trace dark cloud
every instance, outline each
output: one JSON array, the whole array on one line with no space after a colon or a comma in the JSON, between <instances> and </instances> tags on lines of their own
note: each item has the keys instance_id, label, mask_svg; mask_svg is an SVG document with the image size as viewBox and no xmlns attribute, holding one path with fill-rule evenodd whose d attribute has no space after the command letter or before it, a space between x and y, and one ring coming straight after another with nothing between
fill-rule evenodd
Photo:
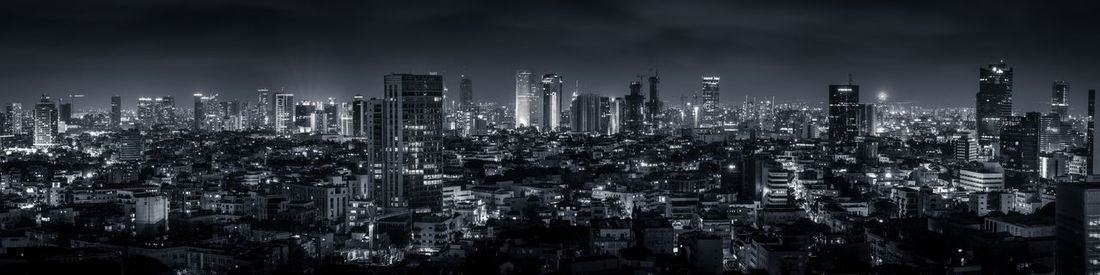
<instances>
[{"instance_id":1,"label":"dark cloud","mask_svg":"<svg viewBox=\"0 0 1100 275\"><path fill-rule=\"evenodd\" d=\"M783 101L800 100L816 102L824 99L825 84L844 81L850 71L866 91L889 90L894 98L935 106L972 106L978 66L1004 58L1017 67L1017 111L1044 110L1051 79L1071 80L1075 91L1071 104L1080 107L1086 88L1100 87L1100 70L1094 65L1100 44L1095 17L1100 11L1095 1L663 1L657 0L635 1L226 1L198 0L110 1L18 1L6 1L0 16L0 92L16 100L31 101L37 93L65 94L76 91L84 93L98 106L105 106L109 94L122 94L131 105L135 96L173 94L181 97L196 90L215 91L232 97L249 98L257 87L286 87L307 98L346 97L356 93L378 95L383 73L439 71L449 75L467 74L475 79L477 98L501 102L511 101L512 74L517 67L564 74L569 83L579 82L582 90L611 94L625 94L626 83L658 66L663 78L665 100L679 103L678 96L696 90L700 74L723 75L723 101L738 101L747 96L774 96Z\"/></svg>"}]
</instances>

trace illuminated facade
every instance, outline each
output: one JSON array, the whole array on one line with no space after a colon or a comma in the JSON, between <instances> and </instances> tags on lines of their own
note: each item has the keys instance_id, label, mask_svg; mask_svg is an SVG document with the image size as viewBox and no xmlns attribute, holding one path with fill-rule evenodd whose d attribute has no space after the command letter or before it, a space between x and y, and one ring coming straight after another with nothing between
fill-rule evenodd
<instances>
[{"instance_id":1,"label":"illuminated facade","mask_svg":"<svg viewBox=\"0 0 1100 275\"><path fill-rule=\"evenodd\" d=\"M720 77L716 76L702 76L702 90L700 96L701 104L701 127L713 127L721 125L721 111L719 107L720 99Z\"/></svg>"},{"instance_id":2,"label":"illuminated facade","mask_svg":"<svg viewBox=\"0 0 1100 275\"><path fill-rule=\"evenodd\" d=\"M37 147L47 147L57 145L58 123L58 111L56 106L49 96L43 94L39 103L35 105L33 119L33 145Z\"/></svg>"},{"instance_id":3,"label":"illuminated facade","mask_svg":"<svg viewBox=\"0 0 1100 275\"><path fill-rule=\"evenodd\" d=\"M996 64L991 64L984 68L980 68L979 83L979 91L977 95L976 116L978 138L981 146L986 147L1000 140L1004 120L1012 114L1013 69L1003 62Z\"/></svg>"},{"instance_id":4,"label":"illuminated facade","mask_svg":"<svg viewBox=\"0 0 1100 275\"><path fill-rule=\"evenodd\" d=\"M443 153L443 76L434 75L392 74L385 76L385 96L381 103L380 118L372 123L380 123L379 133L370 135L377 139L371 142L370 154L376 159L368 162L379 164L380 180L373 183L375 199L379 206L388 207L431 208L434 212L441 209L441 197Z\"/></svg>"}]
</instances>

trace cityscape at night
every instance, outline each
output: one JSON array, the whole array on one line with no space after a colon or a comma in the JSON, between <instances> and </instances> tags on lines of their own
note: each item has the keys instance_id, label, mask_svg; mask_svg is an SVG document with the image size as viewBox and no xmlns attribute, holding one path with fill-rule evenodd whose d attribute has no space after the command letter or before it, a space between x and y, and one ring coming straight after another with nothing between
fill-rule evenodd
<instances>
[{"instance_id":1,"label":"cityscape at night","mask_svg":"<svg viewBox=\"0 0 1100 275\"><path fill-rule=\"evenodd\" d=\"M0 256L0 274L966 274L1100 274L1100 149L1095 146L1100 78L1100 1L874 1L860 0L767 2L622 0L448 1L303 1L281 0L38 1L13 0L0 10Z\"/></svg>"}]
</instances>

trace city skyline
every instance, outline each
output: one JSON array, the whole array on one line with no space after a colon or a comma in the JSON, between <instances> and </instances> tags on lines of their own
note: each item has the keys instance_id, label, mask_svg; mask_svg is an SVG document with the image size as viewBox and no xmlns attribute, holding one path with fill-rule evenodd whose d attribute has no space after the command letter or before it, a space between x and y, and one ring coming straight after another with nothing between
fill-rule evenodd
<instances>
[{"instance_id":1,"label":"city skyline","mask_svg":"<svg viewBox=\"0 0 1100 275\"><path fill-rule=\"evenodd\" d=\"M54 2L15 0L0 11L0 104L0 269L13 274L762 274L1100 274L1100 122L1096 91L1100 84L1100 37L1094 33L1100 2L799 0L773 3L709 0L364 1L360 2L205 0Z\"/></svg>"},{"instance_id":2,"label":"city skyline","mask_svg":"<svg viewBox=\"0 0 1100 275\"><path fill-rule=\"evenodd\" d=\"M887 90L892 99L932 107L962 107L976 87L972 84L974 66L1003 59L1021 70L1017 79L1017 111L1043 110L1051 80L1065 80L1071 84L1069 100L1072 114L1084 113L1073 102L1085 102L1085 88L1100 86L1095 77L1100 71L1088 61L1100 39L1088 34L1088 14L1096 12L1097 3L1078 1L1042 6L1023 1L998 2L995 9L976 2L932 1L919 6L908 3L817 3L753 4L700 1L684 4L653 2L523 2L511 6L491 1L468 4L427 2L418 10L405 3L332 4L280 2L260 4L245 2L167 1L157 4L117 2L68 4L60 7L30 2L17 2L3 14L5 26L0 33L11 40L0 53L0 82L4 93L19 94L18 102L33 103L38 94L61 95L80 92L94 98L117 94L129 98L152 94L183 97L197 91L216 92L231 98L248 98L253 90L287 88L303 99L348 98L355 94L381 98L381 74L442 72L451 91L457 91L457 77L463 74L477 80L478 101L509 102L514 70L524 68L540 73L559 73L580 85L584 93L620 94L635 76L658 68L662 73L663 99L668 103L697 88L694 79L701 75L723 76L725 99L776 95L781 102L802 98L820 99L817 84L842 84L850 72L870 95ZM423 38L401 39L409 35L385 27L397 24L439 39L437 43L424 43ZM515 13L524 10L538 11L538 16L518 17ZM858 21L841 16L848 12L860 15ZM106 106L105 102L85 100L89 106ZM32 16L47 10L58 17ZM700 14L699 18L685 18L684 14ZM1044 45L1057 45L1054 51Z\"/></svg>"}]
</instances>

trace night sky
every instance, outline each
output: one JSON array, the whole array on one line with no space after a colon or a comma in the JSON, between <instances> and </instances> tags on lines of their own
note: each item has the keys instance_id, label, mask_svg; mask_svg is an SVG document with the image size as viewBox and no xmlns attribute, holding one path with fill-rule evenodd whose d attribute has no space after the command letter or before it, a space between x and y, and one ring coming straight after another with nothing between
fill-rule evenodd
<instances>
[{"instance_id":1,"label":"night sky","mask_svg":"<svg viewBox=\"0 0 1100 275\"><path fill-rule=\"evenodd\" d=\"M974 106L979 66L1004 59L1016 69L1015 111L1048 111L1051 80L1071 81L1073 113L1083 113L1086 90L1100 87L1100 4L1095 1L819 1L620 1L249 1L231 0L63 1L5 1L0 11L0 93L10 100L32 103L43 92L56 96L77 92L87 95L85 106L104 107L112 94L122 95L129 109L139 96L175 95L181 107L190 104L190 93L215 91L227 97L254 100L256 88L289 89L300 98L313 99L335 96L349 101L352 94L380 95L383 75L391 72L444 73L452 92L457 92L458 74L473 78L476 100L512 103L515 69L529 68L538 73L562 73L570 88L578 81L582 92L625 95L629 82L657 67L663 82L662 97L669 104L680 104L680 97L699 89L699 77L707 73L722 76L722 103L741 102L745 96L774 96L780 101L825 101L827 85L846 82L851 72L869 102L878 91L887 90L892 100L930 106Z\"/></svg>"}]
</instances>

